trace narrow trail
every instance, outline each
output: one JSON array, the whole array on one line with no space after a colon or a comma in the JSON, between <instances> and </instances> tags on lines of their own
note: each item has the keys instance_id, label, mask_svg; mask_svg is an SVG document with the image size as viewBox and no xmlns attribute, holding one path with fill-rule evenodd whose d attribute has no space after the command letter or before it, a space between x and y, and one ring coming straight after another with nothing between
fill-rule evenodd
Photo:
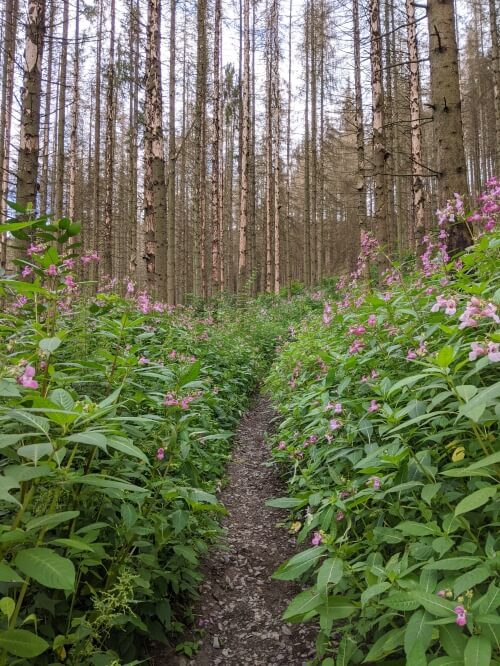
<instances>
[{"instance_id":1,"label":"narrow trail","mask_svg":"<svg viewBox=\"0 0 500 666\"><path fill-rule=\"evenodd\" d=\"M232 461L228 469L229 483L221 494L221 500L229 512L222 522L226 531L225 548L213 551L203 570L205 578L201 588L201 597L195 608L195 613L205 630L200 651L193 659L172 657L156 662L160 666L271 666L282 664L288 666L303 666L314 653L313 631L307 627L287 624L280 619L282 613L297 590L295 584L272 580L271 576L281 562L297 552L293 539L282 529L275 525L286 513L265 506L266 500L284 494L284 489L273 468L264 466L269 457L269 450L264 440L275 414L267 400L260 396L242 420L238 429Z\"/></svg>"}]
</instances>

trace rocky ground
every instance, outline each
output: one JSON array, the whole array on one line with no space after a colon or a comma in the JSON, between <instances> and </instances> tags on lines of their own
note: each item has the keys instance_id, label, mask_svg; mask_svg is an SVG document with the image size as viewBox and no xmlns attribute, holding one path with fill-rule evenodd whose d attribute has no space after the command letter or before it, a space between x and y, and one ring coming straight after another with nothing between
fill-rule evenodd
<instances>
[{"instance_id":1,"label":"rocky ground","mask_svg":"<svg viewBox=\"0 0 500 666\"><path fill-rule=\"evenodd\" d=\"M266 398L258 398L239 426L232 460L228 470L228 484L221 495L221 500L229 512L223 521L226 537L222 548L213 552L204 566L205 579L201 589L200 599L195 608L198 625L204 628L200 649L193 658L162 653L154 662L156 666L304 666L314 654L314 628L285 624L280 616L297 590L294 584L271 580L271 575L281 563L297 552L294 540L285 530L276 525L287 514L265 506L266 499L284 495L284 489L274 468L263 465L271 456L264 437L271 429L275 414Z\"/></svg>"}]
</instances>

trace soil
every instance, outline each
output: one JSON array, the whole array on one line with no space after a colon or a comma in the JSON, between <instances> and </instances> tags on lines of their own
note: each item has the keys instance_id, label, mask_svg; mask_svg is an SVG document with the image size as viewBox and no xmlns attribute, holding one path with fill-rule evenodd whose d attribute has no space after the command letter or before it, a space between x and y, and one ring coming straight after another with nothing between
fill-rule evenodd
<instances>
[{"instance_id":1,"label":"soil","mask_svg":"<svg viewBox=\"0 0 500 666\"><path fill-rule=\"evenodd\" d=\"M265 506L266 499L284 495L284 487L274 467L265 465L271 455L265 437L271 430L275 414L267 399L260 397L243 418L238 428L232 462L228 466L228 483L219 498L229 512L223 521L225 536L221 548L213 552L203 567L204 580L195 609L198 625L204 628L200 650L192 659L172 654L162 654L154 660L155 666L306 666L314 655L315 627L287 624L280 617L294 595L300 590L292 583L272 580L271 576L280 564L297 552L295 541L279 523L285 518L286 512Z\"/></svg>"}]
</instances>

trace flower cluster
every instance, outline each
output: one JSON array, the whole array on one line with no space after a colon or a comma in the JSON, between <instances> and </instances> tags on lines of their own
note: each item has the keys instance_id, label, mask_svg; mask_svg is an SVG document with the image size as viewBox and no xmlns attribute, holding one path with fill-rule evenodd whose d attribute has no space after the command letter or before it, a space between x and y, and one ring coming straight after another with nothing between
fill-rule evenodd
<instances>
[{"instance_id":1,"label":"flower cluster","mask_svg":"<svg viewBox=\"0 0 500 666\"><path fill-rule=\"evenodd\" d=\"M24 369L23 373L17 378L17 383L21 385L26 388L38 389L38 382L34 378L36 371L34 367L28 364L27 364Z\"/></svg>"},{"instance_id":2,"label":"flower cluster","mask_svg":"<svg viewBox=\"0 0 500 666\"><path fill-rule=\"evenodd\" d=\"M499 325L500 319L497 313L497 308L492 302L485 303L476 297L472 297L466 306L465 310L459 318L460 322L459 328L462 329L470 327L477 327L479 318L489 318Z\"/></svg>"},{"instance_id":3,"label":"flower cluster","mask_svg":"<svg viewBox=\"0 0 500 666\"><path fill-rule=\"evenodd\" d=\"M438 312L443 308L446 315L452 315L456 313L456 301L452 298L447 298L442 294L436 298L436 301L431 308L431 312Z\"/></svg>"},{"instance_id":4,"label":"flower cluster","mask_svg":"<svg viewBox=\"0 0 500 666\"><path fill-rule=\"evenodd\" d=\"M500 362L500 344L491 341L482 343L474 342L471 343L471 351L469 354L469 360L473 361L482 356L488 356L489 360L493 362Z\"/></svg>"},{"instance_id":5,"label":"flower cluster","mask_svg":"<svg viewBox=\"0 0 500 666\"><path fill-rule=\"evenodd\" d=\"M179 407L184 410L190 409L189 408L190 403L194 401L198 396L196 395L189 395L181 398L177 398L170 392L164 397L163 404L166 406L172 406Z\"/></svg>"}]
</instances>

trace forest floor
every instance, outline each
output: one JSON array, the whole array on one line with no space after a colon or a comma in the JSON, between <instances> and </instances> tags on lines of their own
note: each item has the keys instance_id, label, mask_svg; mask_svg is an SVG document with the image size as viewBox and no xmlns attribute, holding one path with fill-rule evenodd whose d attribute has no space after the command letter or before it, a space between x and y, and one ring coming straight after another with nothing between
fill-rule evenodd
<instances>
[{"instance_id":1,"label":"forest floor","mask_svg":"<svg viewBox=\"0 0 500 666\"><path fill-rule=\"evenodd\" d=\"M295 541L278 523L287 513L264 505L267 500L284 494L283 484L274 467L265 466L271 455L265 440L266 433L270 432L275 414L269 402L260 396L243 418L238 428L232 460L228 467L228 483L219 497L229 513L223 520L225 536L220 548L212 551L203 568L204 579L194 611L199 625L204 628L200 649L192 658L170 654L157 655L154 666L303 666L314 654L314 627L286 624L280 617L294 595L299 591L295 584L270 579L273 573L281 563L297 552Z\"/></svg>"}]
</instances>

